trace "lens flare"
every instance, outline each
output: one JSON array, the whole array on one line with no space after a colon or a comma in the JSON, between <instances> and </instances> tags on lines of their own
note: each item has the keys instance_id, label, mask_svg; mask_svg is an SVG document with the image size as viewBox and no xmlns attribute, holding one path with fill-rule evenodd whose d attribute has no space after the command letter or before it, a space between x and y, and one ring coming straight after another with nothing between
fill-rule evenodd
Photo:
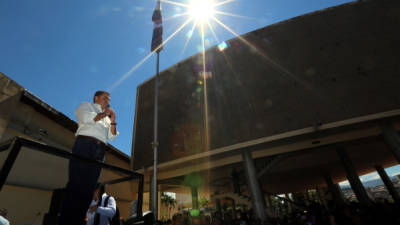
<instances>
[{"instance_id":1,"label":"lens flare","mask_svg":"<svg viewBox=\"0 0 400 225\"><path fill-rule=\"evenodd\" d=\"M188 4L171 0L161 0L161 2L174 5L176 13L172 16L168 18L164 18L163 21L167 21L185 16L188 16L188 19L164 41L162 45L158 46L157 49L161 48L164 45L173 37L183 29L188 23L193 22L193 25L189 32L186 33L186 40L180 56L183 55L190 40L194 36L193 33L198 26L202 41L201 45L197 45L197 50L202 52L203 73L206 73L205 68L205 47L210 45L214 42L205 37L206 30L204 25L207 25L217 43L220 42L210 22L210 21L215 22L236 36L247 44L249 44L245 39L239 36L230 28L217 19L215 15L222 15L240 18L247 18L242 16L218 10L216 8L236 0L189 0ZM106 90L110 91L118 86L134 73L133 72L151 57L156 51L153 51L147 55L114 83ZM228 47L221 43L223 45L218 45L219 50L222 51ZM142 11L145 9L141 7L136 7L135 11ZM141 49L137 51L141 53Z\"/></svg>"},{"instance_id":2,"label":"lens flare","mask_svg":"<svg viewBox=\"0 0 400 225\"><path fill-rule=\"evenodd\" d=\"M220 51L224 51L228 46L228 45L224 40L222 43L218 44L218 48Z\"/></svg>"},{"instance_id":3,"label":"lens flare","mask_svg":"<svg viewBox=\"0 0 400 225\"><path fill-rule=\"evenodd\" d=\"M189 14L193 20L199 23L199 24L203 24L208 22L209 18L213 17L215 12L215 8L214 10L215 5L213 0L191 0L189 4L189 9L188 7Z\"/></svg>"}]
</instances>

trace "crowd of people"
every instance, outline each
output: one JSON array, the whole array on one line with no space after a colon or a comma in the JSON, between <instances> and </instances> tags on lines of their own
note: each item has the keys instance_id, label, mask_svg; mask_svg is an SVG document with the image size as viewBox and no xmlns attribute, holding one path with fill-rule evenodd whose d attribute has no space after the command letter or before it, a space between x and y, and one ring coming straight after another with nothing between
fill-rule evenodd
<instances>
[{"instance_id":1,"label":"crowd of people","mask_svg":"<svg viewBox=\"0 0 400 225\"><path fill-rule=\"evenodd\" d=\"M398 205L386 202L378 203L374 203L370 206L364 206L355 202L338 206L330 204L329 210L321 205L316 203L309 205L305 210L301 211L293 212L281 218L276 219L272 219L266 224L277 225L326 225L361 225L400 224L400 216L399 212L400 208Z\"/></svg>"},{"instance_id":2,"label":"crowd of people","mask_svg":"<svg viewBox=\"0 0 400 225\"><path fill-rule=\"evenodd\" d=\"M246 211L237 211L235 219L231 212L221 213L201 213L196 216L191 215L187 210L173 215L172 219L163 222L159 221L157 225L383 225L400 224L400 206L393 203L383 202L379 203L375 203L371 206L367 207L353 201L352 203L346 204L340 206L330 205L330 210L323 206L317 203L313 203L305 208L297 209L292 212L277 218L269 216L267 220L263 222L256 218L252 210Z\"/></svg>"}]
</instances>

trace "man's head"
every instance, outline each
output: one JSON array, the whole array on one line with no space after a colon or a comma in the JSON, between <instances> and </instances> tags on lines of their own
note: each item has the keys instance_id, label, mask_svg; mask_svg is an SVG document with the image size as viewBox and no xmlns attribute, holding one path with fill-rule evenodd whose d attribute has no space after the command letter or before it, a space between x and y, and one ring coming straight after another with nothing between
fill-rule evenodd
<instances>
[{"instance_id":1,"label":"man's head","mask_svg":"<svg viewBox=\"0 0 400 225\"><path fill-rule=\"evenodd\" d=\"M110 94L108 92L104 91L96 91L95 95L94 96L93 102L98 104L101 105L102 108L104 108L108 105L110 104Z\"/></svg>"},{"instance_id":2,"label":"man's head","mask_svg":"<svg viewBox=\"0 0 400 225\"><path fill-rule=\"evenodd\" d=\"M97 183L95 187L95 189L93 195L93 199L97 199L98 195L99 197L99 192L101 188L101 184L99 183Z\"/></svg>"},{"instance_id":3,"label":"man's head","mask_svg":"<svg viewBox=\"0 0 400 225\"><path fill-rule=\"evenodd\" d=\"M105 184L97 183L95 187L95 189L93 195L93 199L97 199L98 196L103 194L104 192L105 194L106 188L107 185Z\"/></svg>"},{"instance_id":4,"label":"man's head","mask_svg":"<svg viewBox=\"0 0 400 225\"><path fill-rule=\"evenodd\" d=\"M0 216L6 217L8 212L7 209L4 208L0 208Z\"/></svg>"}]
</instances>

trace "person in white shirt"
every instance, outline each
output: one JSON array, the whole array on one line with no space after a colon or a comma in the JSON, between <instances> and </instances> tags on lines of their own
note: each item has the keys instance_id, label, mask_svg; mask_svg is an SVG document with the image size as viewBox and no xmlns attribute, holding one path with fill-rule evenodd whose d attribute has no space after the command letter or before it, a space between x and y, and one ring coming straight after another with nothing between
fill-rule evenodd
<instances>
[{"instance_id":1,"label":"person in white shirt","mask_svg":"<svg viewBox=\"0 0 400 225\"><path fill-rule=\"evenodd\" d=\"M97 91L94 96L93 103L83 102L75 112L78 120L78 128L76 132L76 139L71 153L90 159L95 160L104 161L104 154L107 140L114 140L118 134L116 127L116 113L109 107L110 101L110 93L103 91ZM86 212L92 199L93 193L101 171L101 167L75 160L70 160L68 182L66 188L66 194L61 209L58 225L80 225L84 224Z\"/></svg>"},{"instance_id":2,"label":"person in white shirt","mask_svg":"<svg viewBox=\"0 0 400 225\"><path fill-rule=\"evenodd\" d=\"M115 215L116 211L116 203L115 199L111 196L107 195L105 191L101 196L101 200L100 205L98 201L99 199L99 194L100 184L98 184L93 195L93 199L87 212L87 221L86 225L109 225L110 223L111 218ZM107 205L106 203L105 201L107 201ZM107 199L108 196L108 201Z\"/></svg>"},{"instance_id":3,"label":"person in white shirt","mask_svg":"<svg viewBox=\"0 0 400 225\"><path fill-rule=\"evenodd\" d=\"M0 209L0 225L9 225L9 222L6 218L7 214L7 210L5 208L1 208L3 209Z\"/></svg>"}]
</instances>

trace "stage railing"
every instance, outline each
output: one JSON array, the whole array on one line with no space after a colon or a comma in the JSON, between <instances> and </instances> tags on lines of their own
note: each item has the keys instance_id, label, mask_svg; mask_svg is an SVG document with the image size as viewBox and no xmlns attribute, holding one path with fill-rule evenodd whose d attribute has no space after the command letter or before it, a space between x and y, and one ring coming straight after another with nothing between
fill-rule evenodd
<instances>
[{"instance_id":1,"label":"stage railing","mask_svg":"<svg viewBox=\"0 0 400 225\"><path fill-rule=\"evenodd\" d=\"M51 146L30 140L20 137L16 137L10 140L0 143L0 153L4 153L9 152L5 159L0 171L0 193L7 179L7 178L11 171L16 160L22 149L26 151L32 150L41 152L63 158L71 160L71 159L83 162L97 166L102 167L100 168L120 173L126 175L126 177L116 179L103 182L101 183L110 185L133 180L138 179L138 187L137 212L138 218L142 217L143 189L144 176L140 174L133 171L122 168L98 161L89 159L76 155L64 150ZM28 148L21 148L26 147Z\"/></svg>"}]
</instances>

